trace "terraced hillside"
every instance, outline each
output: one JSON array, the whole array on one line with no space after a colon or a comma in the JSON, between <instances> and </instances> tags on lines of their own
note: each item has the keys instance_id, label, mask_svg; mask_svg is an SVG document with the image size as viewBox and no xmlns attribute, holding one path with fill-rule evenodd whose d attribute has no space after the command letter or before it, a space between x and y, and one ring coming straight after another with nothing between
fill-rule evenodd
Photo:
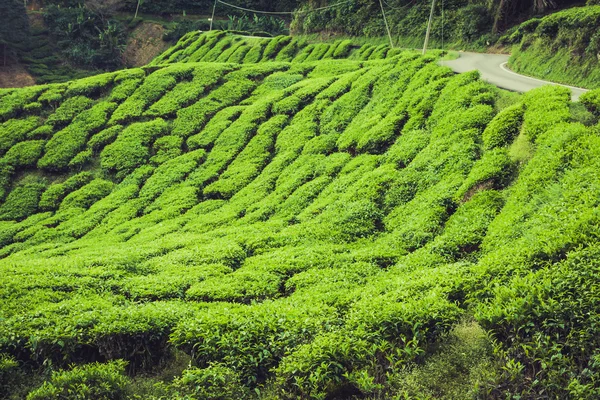
<instances>
[{"instance_id":1,"label":"terraced hillside","mask_svg":"<svg viewBox=\"0 0 600 400\"><path fill-rule=\"evenodd\" d=\"M157 65L182 62L218 62L241 63L256 63L278 61L295 63L317 61L327 59L338 59L347 58L355 60L376 60L399 55L403 50L398 49L392 49L387 45L356 45L350 40L338 40L332 43L308 43L305 39L286 36L278 36L274 38L247 37L238 35L228 34L222 31L201 32L195 31L188 34L181 38L177 44L153 60L149 65Z\"/></svg>"},{"instance_id":2,"label":"terraced hillside","mask_svg":"<svg viewBox=\"0 0 600 400\"><path fill-rule=\"evenodd\" d=\"M571 107L568 90L549 86L520 97L504 96L473 73L454 75L431 58L403 54L377 61L327 60L310 63L267 62L256 64L180 63L117 72L62 84L0 91L0 387L9 398L235 398L466 397L593 396L598 391L599 248L598 244L600 141L596 117ZM593 110L598 98L589 94L587 103Z\"/></svg>"}]
</instances>

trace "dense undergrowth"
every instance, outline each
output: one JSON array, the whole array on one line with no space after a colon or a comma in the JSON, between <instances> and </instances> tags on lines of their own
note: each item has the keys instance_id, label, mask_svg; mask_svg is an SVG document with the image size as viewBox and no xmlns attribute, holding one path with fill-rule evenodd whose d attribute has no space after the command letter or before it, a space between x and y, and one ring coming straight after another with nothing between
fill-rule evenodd
<instances>
[{"instance_id":1,"label":"dense undergrowth","mask_svg":"<svg viewBox=\"0 0 600 400\"><path fill-rule=\"evenodd\" d=\"M600 24L600 5L591 5L586 7L578 7L565 10L540 18L536 18L526 21L499 40L501 44L513 45L511 58L509 64L515 71L528 75L535 76L558 82L592 89L600 88L600 34L598 28Z\"/></svg>"},{"instance_id":2,"label":"dense undergrowth","mask_svg":"<svg viewBox=\"0 0 600 400\"><path fill-rule=\"evenodd\" d=\"M508 96L480 80L476 72L456 75L430 57L407 53L366 61L315 56L314 61L292 62L302 51L283 53L284 37L269 42L253 64L232 63L231 56L246 43L204 45L212 36L189 36L150 67L120 71L66 83L0 92L0 389L10 398L46 399L63 398L378 398L567 397L591 398L599 391L598 342L598 222L600 147L597 93L584 96L584 103L597 116L575 117L567 89L547 86L523 96Z\"/></svg>"}]
</instances>

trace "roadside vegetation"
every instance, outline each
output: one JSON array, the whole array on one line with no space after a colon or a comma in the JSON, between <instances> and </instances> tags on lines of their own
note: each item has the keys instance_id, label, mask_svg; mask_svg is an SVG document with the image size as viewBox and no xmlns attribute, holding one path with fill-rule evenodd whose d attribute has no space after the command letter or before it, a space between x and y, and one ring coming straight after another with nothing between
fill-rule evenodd
<instances>
[{"instance_id":1,"label":"roadside vegetation","mask_svg":"<svg viewBox=\"0 0 600 400\"><path fill-rule=\"evenodd\" d=\"M512 54L509 64L512 69L521 73L571 85L594 89L600 88L600 3L586 7L577 7L555 13L542 18L537 18L529 20L517 27L500 39L500 43L512 46Z\"/></svg>"}]
</instances>

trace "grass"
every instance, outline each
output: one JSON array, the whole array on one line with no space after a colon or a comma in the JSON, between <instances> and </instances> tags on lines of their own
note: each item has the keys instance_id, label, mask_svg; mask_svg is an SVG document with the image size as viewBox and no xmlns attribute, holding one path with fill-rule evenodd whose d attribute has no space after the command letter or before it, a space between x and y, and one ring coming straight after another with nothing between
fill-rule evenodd
<instances>
[{"instance_id":1,"label":"grass","mask_svg":"<svg viewBox=\"0 0 600 400\"><path fill-rule=\"evenodd\" d=\"M290 38L246 42L217 32L188 35L149 66L58 84L0 92L0 387L8 398L219 398L332 398L595 397L600 374L596 366L598 298L598 201L600 161L596 93L575 107L564 88L544 87L522 96L501 91L480 80L478 73L457 74L438 64L438 53L421 56L369 44L348 51L348 41L292 47ZM235 45L256 53L245 63L217 59Z\"/></svg>"}]
</instances>

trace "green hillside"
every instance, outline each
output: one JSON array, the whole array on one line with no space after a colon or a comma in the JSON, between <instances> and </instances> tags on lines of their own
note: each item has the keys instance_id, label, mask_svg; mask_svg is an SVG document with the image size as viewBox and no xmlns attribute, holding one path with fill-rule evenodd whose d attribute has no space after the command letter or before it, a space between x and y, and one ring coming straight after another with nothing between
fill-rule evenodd
<instances>
[{"instance_id":1,"label":"green hillside","mask_svg":"<svg viewBox=\"0 0 600 400\"><path fill-rule=\"evenodd\" d=\"M277 61L298 63L331 59L376 60L399 55L403 51L399 49L392 49L387 45L356 45L349 39L336 41L332 43L308 43L304 38L293 38L289 36L278 36L273 38L248 37L237 35L228 34L222 31L202 32L196 31L188 34L181 38L177 44L153 60L149 65L158 65L171 63L192 62L257 63Z\"/></svg>"},{"instance_id":2,"label":"green hillside","mask_svg":"<svg viewBox=\"0 0 600 400\"><path fill-rule=\"evenodd\" d=\"M0 390L9 398L171 399L416 398L596 397L599 387L597 316L599 312L600 139L597 125L598 93L583 98L595 116L571 104L568 89L547 86L522 96L507 94L481 81L476 73L455 75L434 58L405 53L378 60L328 59L310 62L278 62L283 50L261 55L276 61L244 64L193 61L225 61L226 45L209 58L208 35L191 35L149 67L116 72L66 83L0 92ZM229 53L248 44L231 39Z\"/></svg>"},{"instance_id":3,"label":"green hillside","mask_svg":"<svg viewBox=\"0 0 600 400\"><path fill-rule=\"evenodd\" d=\"M576 7L551 14L542 18L534 18L523 23L511 32L500 39L500 43L512 45L512 55L509 63L512 69L520 73L562 83L594 89L600 88L600 34L598 34L600 25L600 5L584 7Z\"/></svg>"}]
</instances>

